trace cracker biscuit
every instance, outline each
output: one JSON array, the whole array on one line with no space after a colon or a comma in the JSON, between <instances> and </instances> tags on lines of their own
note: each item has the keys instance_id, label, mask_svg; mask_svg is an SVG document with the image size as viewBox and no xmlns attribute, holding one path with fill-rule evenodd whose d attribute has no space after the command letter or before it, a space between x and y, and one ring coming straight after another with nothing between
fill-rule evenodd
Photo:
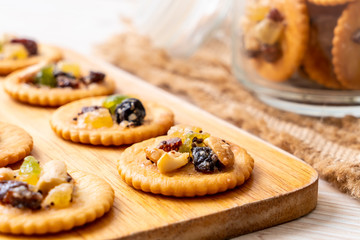
<instances>
[{"instance_id":1,"label":"cracker biscuit","mask_svg":"<svg viewBox=\"0 0 360 240\"><path fill-rule=\"evenodd\" d=\"M106 77L104 82L100 84L92 84L87 88L72 89L70 88L55 88L37 87L24 83L36 75L36 73L49 63L49 61L43 61L43 62L11 74L5 78L4 87L5 91L13 98L19 101L34 105L47 106L59 106L78 99L94 96L97 96L109 94L113 92L115 88L115 84L113 80L108 77Z\"/></svg>"},{"instance_id":2,"label":"cracker biscuit","mask_svg":"<svg viewBox=\"0 0 360 240\"><path fill-rule=\"evenodd\" d=\"M39 44L39 55L29 57L25 59L21 59L15 60L12 59L0 60L0 75L5 75L10 73L16 70L24 68L32 65L37 64L43 60L58 61L62 59L62 55L61 51L57 48L52 46L41 44Z\"/></svg>"},{"instance_id":3,"label":"cracker biscuit","mask_svg":"<svg viewBox=\"0 0 360 240\"><path fill-rule=\"evenodd\" d=\"M114 199L114 192L110 185L102 179L92 174L85 173L80 171L69 171L75 182L75 187L73 195L73 201L69 207L61 209L44 209L31 211L0 204L0 210L1 214L0 223L0 232L6 233L32 235L33 234L38 234L53 233L71 229L77 226L81 226L102 216L111 209Z\"/></svg>"},{"instance_id":4,"label":"cracker biscuit","mask_svg":"<svg viewBox=\"0 0 360 240\"><path fill-rule=\"evenodd\" d=\"M303 62L304 68L311 80L312 80L328 88L339 89L343 88L339 81L338 81L334 72L331 60L331 52L333 35L333 31L336 25L338 16L340 16L343 10L344 6L334 7L325 7L309 4L308 7L311 20L310 34L310 38L307 50Z\"/></svg>"},{"instance_id":5,"label":"cracker biscuit","mask_svg":"<svg viewBox=\"0 0 360 240\"><path fill-rule=\"evenodd\" d=\"M14 125L3 122L0 122L0 167L6 166L6 165L14 163L20 160L29 155L33 147L33 142L32 138L26 131L19 127Z\"/></svg>"},{"instance_id":6,"label":"cracker biscuit","mask_svg":"<svg viewBox=\"0 0 360 240\"><path fill-rule=\"evenodd\" d=\"M339 19L336 27L334 31L335 35L333 41L333 50L332 48L334 70L337 77L341 84L348 88L353 89L360 89L360 43L356 43L353 41L353 37L356 31L360 31L360 20L359 16L360 10L360 1L356 1L352 3L349 3Z\"/></svg>"},{"instance_id":7,"label":"cracker biscuit","mask_svg":"<svg viewBox=\"0 0 360 240\"><path fill-rule=\"evenodd\" d=\"M197 172L194 168L193 164L189 164L173 172L165 174L160 173L156 165L147 159L144 150L147 147L156 147L160 142L169 138L168 136L162 136L156 138L150 139L140 143L135 144L125 150L118 161L118 171L124 181L131 186L142 191L169 196L182 197L190 197L208 195L226 191L242 184L249 178L254 166L254 161L244 149L232 143L231 148L235 156L235 162L232 167L224 171L207 174Z\"/></svg>"},{"instance_id":8,"label":"cracker biscuit","mask_svg":"<svg viewBox=\"0 0 360 240\"><path fill-rule=\"evenodd\" d=\"M53 114L50 121L51 127L58 135L66 140L88 144L97 145L102 145L106 146L111 145L117 145L129 144L142 141L146 139L164 134L173 124L174 120L174 116L171 110L153 102L142 101L146 111L146 116L142 125L134 127L124 128L115 123L112 127L106 128L93 129L79 128L73 120L84 106L92 106L96 105L101 106L105 97L94 97L76 101L63 106L56 110Z\"/></svg>"},{"instance_id":9,"label":"cracker biscuit","mask_svg":"<svg viewBox=\"0 0 360 240\"><path fill-rule=\"evenodd\" d=\"M309 37L309 20L306 2L305 0L287 0L265 1L254 1L260 7L267 4L267 6L277 8L284 17L284 20L286 25L280 41L280 46L282 50L282 57L275 62L268 62L261 58L251 59L250 61L260 75L266 79L278 82L287 80L296 70L302 61L306 50ZM251 7L252 11L257 11L257 7Z\"/></svg>"},{"instance_id":10,"label":"cracker biscuit","mask_svg":"<svg viewBox=\"0 0 360 240\"><path fill-rule=\"evenodd\" d=\"M318 5L329 6L339 5L355 1L353 0L309 0L309 2L313 3Z\"/></svg>"}]
</instances>

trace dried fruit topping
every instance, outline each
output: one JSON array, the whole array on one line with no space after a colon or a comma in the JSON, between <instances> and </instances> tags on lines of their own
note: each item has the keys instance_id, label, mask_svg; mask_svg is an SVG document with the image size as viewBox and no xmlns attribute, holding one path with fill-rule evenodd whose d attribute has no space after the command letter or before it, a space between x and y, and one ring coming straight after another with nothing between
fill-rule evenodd
<instances>
[{"instance_id":1,"label":"dried fruit topping","mask_svg":"<svg viewBox=\"0 0 360 240\"><path fill-rule=\"evenodd\" d=\"M108 109L106 108L95 106L91 106L93 107L84 107L77 118L74 118L78 121L77 123L79 127L99 128L106 127L111 127L113 124L113 120L111 115Z\"/></svg>"},{"instance_id":2,"label":"dried fruit topping","mask_svg":"<svg viewBox=\"0 0 360 240\"><path fill-rule=\"evenodd\" d=\"M35 84L37 84L51 87L52 88L57 86L57 82L55 77L53 73L54 71L54 65L50 64L42 68L36 75L34 81Z\"/></svg>"},{"instance_id":3,"label":"dried fruit topping","mask_svg":"<svg viewBox=\"0 0 360 240\"><path fill-rule=\"evenodd\" d=\"M219 138L212 136L211 136L204 140L205 145L212 149L212 150L216 155L223 166L227 167L231 167L234 164L235 158L230 145L223 140Z\"/></svg>"},{"instance_id":4,"label":"dried fruit topping","mask_svg":"<svg viewBox=\"0 0 360 240\"><path fill-rule=\"evenodd\" d=\"M356 31L355 32L352 37L352 41L355 43L360 44L360 29L359 29Z\"/></svg>"},{"instance_id":5,"label":"dried fruit topping","mask_svg":"<svg viewBox=\"0 0 360 240\"><path fill-rule=\"evenodd\" d=\"M205 132L200 133L189 131L191 132L189 132L185 134L185 138L182 145L180 146L179 151L180 152L189 152L191 156L192 154L192 148L195 147L204 147L205 145L203 142L206 138L210 136L210 134L208 133L203 133Z\"/></svg>"},{"instance_id":6,"label":"dried fruit topping","mask_svg":"<svg viewBox=\"0 0 360 240\"><path fill-rule=\"evenodd\" d=\"M267 18L271 19L271 20L276 22L280 22L284 20L284 18L277 8L272 8L269 12L267 16Z\"/></svg>"},{"instance_id":7,"label":"dried fruit topping","mask_svg":"<svg viewBox=\"0 0 360 240\"><path fill-rule=\"evenodd\" d=\"M184 142L186 138L186 134L192 132L198 133L202 133L202 129L199 127L190 127L186 125L177 125L172 127L168 130L167 135L171 137L177 137L181 138L183 142Z\"/></svg>"},{"instance_id":8,"label":"dried fruit topping","mask_svg":"<svg viewBox=\"0 0 360 240\"><path fill-rule=\"evenodd\" d=\"M25 47L27 51L30 56L39 54L38 53L38 47L36 42L32 40L23 38L15 38L11 40L11 43L17 43L21 44Z\"/></svg>"},{"instance_id":9,"label":"dried fruit topping","mask_svg":"<svg viewBox=\"0 0 360 240\"><path fill-rule=\"evenodd\" d=\"M132 125L137 126L142 124L146 114L145 109L143 105L140 100L133 98L127 98L129 99L125 99L122 103L117 105L115 112L116 117L116 121L119 125L122 121L126 121L128 122Z\"/></svg>"},{"instance_id":10,"label":"dried fruit topping","mask_svg":"<svg viewBox=\"0 0 360 240\"><path fill-rule=\"evenodd\" d=\"M41 171L41 168L38 161L32 156L27 156L24 160L19 170L19 177L18 175L19 180L27 183L32 185L36 185L39 179Z\"/></svg>"},{"instance_id":11,"label":"dried fruit topping","mask_svg":"<svg viewBox=\"0 0 360 240\"><path fill-rule=\"evenodd\" d=\"M3 50L3 54L2 54L4 59L17 59L17 60L21 59L25 59L28 57L28 53L26 49L23 45L19 44L7 44L9 45L4 45Z\"/></svg>"},{"instance_id":12,"label":"dried fruit topping","mask_svg":"<svg viewBox=\"0 0 360 240\"><path fill-rule=\"evenodd\" d=\"M57 64L57 72L62 72L67 73L75 78L80 78L81 74L81 70L79 65L71 62L66 61L62 61Z\"/></svg>"},{"instance_id":13,"label":"dried fruit topping","mask_svg":"<svg viewBox=\"0 0 360 240\"><path fill-rule=\"evenodd\" d=\"M54 75L56 79L57 85L57 87L62 88L64 88L69 87L74 89L79 88L80 84L78 79L77 79L72 75L68 73L64 72L58 72L54 74Z\"/></svg>"},{"instance_id":14,"label":"dried fruit topping","mask_svg":"<svg viewBox=\"0 0 360 240\"><path fill-rule=\"evenodd\" d=\"M88 76L84 78L83 77L83 81L87 84L95 83L99 83L103 81L105 78L105 74L101 72L97 72L91 71L90 72L89 76Z\"/></svg>"},{"instance_id":15,"label":"dried fruit topping","mask_svg":"<svg viewBox=\"0 0 360 240\"><path fill-rule=\"evenodd\" d=\"M102 105L104 107L109 109L111 113L111 114L115 114L115 110L117 105L121 103L126 99L130 97L125 95L119 94L115 94L117 95L112 95L107 97L104 101Z\"/></svg>"},{"instance_id":16,"label":"dried fruit topping","mask_svg":"<svg viewBox=\"0 0 360 240\"><path fill-rule=\"evenodd\" d=\"M41 204L43 197L41 193L37 192L31 191L29 185L23 182L17 181L8 181L0 181L0 201L5 204L9 204L20 209L27 208L34 210L41 208Z\"/></svg>"},{"instance_id":17,"label":"dried fruit topping","mask_svg":"<svg viewBox=\"0 0 360 240\"><path fill-rule=\"evenodd\" d=\"M196 171L202 172L205 173L209 173L214 172L215 168L217 165L218 159L216 155L212 150L210 147L194 147L193 149L192 147L193 162Z\"/></svg>"},{"instance_id":18,"label":"dried fruit topping","mask_svg":"<svg viewBox=\"0 0 360 240\"><path fill-rule=\"evenodd\" d=\"M265 44L261 46L262 51L262 55L264 60L268 62L273 63L280 59L282 56L282 50L279 44L269 45Z\"/></svg>"},{"instance_id":19,"label":"dried fruit topping","mask_svg":"<svg viewBox=\"0 0 360 240\"><path fill-rule=\"evenodd\" d=\"M69 183L63 183L59 185L50 190L46 198L44 199L43 204L46 207L64 208L68 207L71 203L72 199L73 188L73 184Z\"/></svg>"},{"instance_id":20,"label":"dried fruit topping","mask_svg":"<svg viewBox=\"0 0 360 240\"><path fill-rule=\"evenodd\" d=\"M146 157L149 160L154 163L158 163L157 162L165 152L162 150L158 148L152 148L148 147L143 151L145 151Z\"/></svg>"},{"instance_id":21,"label":"dried fruit topping","mask_svg":"<svg viewBox=\"0 0 360 240\"><path fill-rule=\"evenodd\" d=\"M181 138L177 137L176 138L172 138L167 140L162 141L157 147L157 148L164 150L165 152L169 152L173 150L175 151L179 151L180 146L182 145L182 141Z\"/></svg>"}]
</instances>

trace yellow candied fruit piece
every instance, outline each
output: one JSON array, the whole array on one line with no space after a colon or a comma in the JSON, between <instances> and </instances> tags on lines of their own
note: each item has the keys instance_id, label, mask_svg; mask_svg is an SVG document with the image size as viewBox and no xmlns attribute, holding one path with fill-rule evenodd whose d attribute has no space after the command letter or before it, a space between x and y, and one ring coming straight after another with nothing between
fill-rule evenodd
<instances>
[{"instance_id":1,"label":"yellow candied fruit piece","mask_svg":"<svg viewBox=\"0 0 360 240\"><path fill-rule=\"evenodd\" d=\"M12 43L10 44L5 44L3 47L3 54L5 59L26 59L28 56L28 52L25 47L21 44L16 43Z\"/></svg>"},{"instance_id":2,"label":"yellow candied fruit piece","mask_svg":"<svg viewBox=\"0 0 360 240\"><path fill-rule=\"evenodd\" d=\"M270 7L268 6L260 6L253 7L249 6L247 10L248 13L247 16L251 21L257 22L263 20L267 15L270 10Z\"/></svg>"},{"instance_id":3,"label":"yellow candied fruit piece","mask_svg":"<svg viewBox=\"0 0 360 240\"><path fill-rule=\"evenodd\" d=\"M172 127L171 127L167 133L168 136L173 137L178 137L182 139L183 142L183 144L186 139L187 133L192 132L199 133L203 130L200 127L183 125L177 125Z\"/></svg>"},{"instance_id":4,"label":"yellow candied fruit piece","mask_svg":"<svg viewBox=\"0 0 360 240\"><path fill-rule=\"evenodd\" d=\"M64 208L68 207L71 203L72 196L73 190L73 184L69 183L63 183L59 185L50 190L46 198L44 199L43 204L44 206L49 207L60 208Z\"/></svg>"},{"instance_id":5,"label":"yellow candied fruit piece","mask_svg":"<svg viewBox=\"0 0 360 240\"><path fill-rule=\"evenodd\" d=\"M19 170L18 180L25 182L31 185L36 185L40 177L41 172L41 168L38 161L32 156L27 156L24 160Z\"/></svg>"},{"instance_id":6,"label":"yellow candied fruit piece","mask_svg":"<svg viewBox=\"0 0 360 240\"><path fill-rule=\"evenodd\" d=\"M113 126L113 120L110 113L109 114L109 110L104 108L100 108L100 109L93 111L84 113L78 117L78 126L81 127L94 128L96 129L104 127L109 127Z\"/></svg>"},{"instance_id":7,"label":"yellow candied fruit piece","mask_svg":"<svg viewBox=\"0 0 360 240\"><path fill-rule=\"evenodd\" d=\"M81 70L79 65L78 64L67 61L62 61L57 64L57 69L60 71L71 74L76 78L80 78L81 76Z\"/></svg>"}]
</instances>

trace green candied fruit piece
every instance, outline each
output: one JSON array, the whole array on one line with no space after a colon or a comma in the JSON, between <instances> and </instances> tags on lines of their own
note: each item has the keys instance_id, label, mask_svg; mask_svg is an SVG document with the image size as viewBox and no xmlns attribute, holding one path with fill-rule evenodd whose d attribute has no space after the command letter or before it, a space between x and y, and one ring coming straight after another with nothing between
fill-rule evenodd
<instances>
[{"instance_id":1,"label":"green candied fruit piece","mask_svg":"<svg viewBox=\"0 0 360 240\"><path fill-rule=\"evenodd\" d=\"M197 147L205 147L205 145L203 142L204 140L210 136L210 134L205 132L203 133L189 132L185 134L185 139L179 149L179 152L185 153L186 152L190 153L191 156L192 154L192 148L193 143L195 143ZM195 136L197 139L197 141L194 141Z\"/></svg>"},{"instance_id":2,"label":"green candied fruit piece","mask_svg":"<svg viewBox=\"0 0 360 240\"><path fill-rule=\"evenodd\" d=\"M42 68L36 75L34 81L35 84L44 85L53 88L57 86L57 82L53 72L54 72L55 65L51 64Z\"/></svg>"},{"instance_id":3,"label":"green candied fruit piece","mask_svg":"<svg viewBox=\"0 0 360 240\"><path fill-rule=\"evenodd\" d=\"M29 156L25 158L19 170L19 180L22 181L27 182L27 183L32 185L36 185L39 179L41 171L41 168L38 161L32 156Z\"/></svg>"},{"instance_id":4,"label":"green candied fruit piece","mask_svg":"<svg viewBox=\"0 0 360 240\"><path fill-rule=\"evenodd\" d=\"M111 114L115 114L115 112L116 106L126 99L131 98L128 96L120 94L115 94L117 95L112 95L106 98L103 102L102 106L109 109L111 113Z\"/></svg>"}]
</instances>

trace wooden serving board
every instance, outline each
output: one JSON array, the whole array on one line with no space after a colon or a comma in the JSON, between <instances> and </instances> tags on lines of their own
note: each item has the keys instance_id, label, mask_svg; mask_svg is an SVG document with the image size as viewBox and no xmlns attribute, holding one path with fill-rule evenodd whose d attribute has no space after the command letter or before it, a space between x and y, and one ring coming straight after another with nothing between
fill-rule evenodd
<instances>
[{"instance_id":1,"label":"wooden serving board","mask_svg":"<svg viewBox=\"0 0 360 240\"><path fill-rule=\"evenodd\" d=\"M176 198L150 194L135 190L122 181L116 169L116 162L125 147L103 147L77 144L60 139L50 128L49 120L54 108L46 108L36 107L16 102L7 95L0 85L0 121L8 122L22 127L32 135L34 140L34 147L32 154L42 162L57 159L65 161L70 169L79 169L97 174L102 177L111 184L115 191L115 201L112 210L103 217L94 222L67 232L42 236L35 236L34 239L44 238L105 239L210 239L229 238L279 224L302 216L314 209L317 203L318 183L318 175L316 171L304 162L253 136L176 97L106 63L96 60L90 60L83 56L65 49L66 57L79 62L90 68L103 71L116 80L117 84L117 92L137 94L145 99L151 99L169 107L174 111L176 123L185 123L202 126L204 130L238 144L246 149L255 160L255 167L251 177L245 184L233 190L211 196L192 198ZM0 239L24 239L25 236L0 235Z\"/></svg>"}]
</instances>

